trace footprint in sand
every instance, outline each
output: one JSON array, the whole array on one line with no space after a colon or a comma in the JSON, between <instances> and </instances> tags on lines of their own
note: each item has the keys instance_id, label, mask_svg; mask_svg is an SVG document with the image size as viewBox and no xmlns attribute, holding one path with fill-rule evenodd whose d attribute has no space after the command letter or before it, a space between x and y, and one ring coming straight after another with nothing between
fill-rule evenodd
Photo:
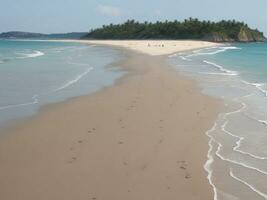
<instances>
[{"instance_id":1,"label":"footprint in sand","mask_svg":"<svg viewBox=\"0 0 267 200\"><path fill-rule=\"evenodd\" d=\"M124 121L121 119L118 120L120 124L121 123ZM121 126L122 129L126 128L124 127L126 126Z\"/></svg>"},{"instance_id":2,"label":"footprint in sand","mask_svg":"<svg viewBox=\"0 0 267 200\"><path fill-rule=\"evenodd\" d=\"M74 151L75 149L75 145L76 147L78 146L74 144L74 145L69 148L70 151ZM79 144L81 144L85 141L83 140L78 140L77 143ZM71 159L74 160L76 159Z\"/></svg>"},{"instance_id":3,"label":"footprint in sand","mask_svg":"<svg viewBox=\"0 0 267 200\"><path fill-rule=\"evenodd\" d=\"M146 169L148 167L147 164L144 164L141 168L142 171Z\"/></svg>"},{"instance_id":4,"label":"footprint in sand","mask_svg":"<svg viewBox=\"0 0 267 200\"><path fill-rule=\"evenodd\" d=\"M77 157L72 157L71 160L70 160L66 163L70 163L70 164L76 161L77 159Z\"/></svg>"},{"instance_id":5,"label":"footprint in sand","mask_svg":"<svg viewBox=\"0 0 267 200\"><path fill-rule=\"evenodd\" d=\"M186 170L187 169L187 165L186 161L177 161L177 165L178 164L181 166L179 168L183 170Z\"/></svg>"},{"instance_id":6,"label":"footprint in sand","mask_svg":"<svg viewBox=\"0 0 267 200\"><path fill-rule=\"evenodd\" d=\"M182 166L184 165L180 166L180 169L186 170L186 166Z\"/></svg>"},{"instance_id":7,"label":"footprint in sand","mask_svg":"<svg viewBox=\"0 0 267 200\"><path fill-rule=\"evenodd\" d=\"M89 135L90 134L94 134L96 130L96 128L92 128L91 130L88 130Z\"/></svg>"},{"instance_id":8,"label":"footprint in sand","mask_svg":"<svg viewBox=\"0 0 267 200\"><path fill-rule=\"evenodd\" d=\"M184 175L185 179L190 179L191 177L190 173L187 171L187 166L189 165L185 162L187 161L177 161L177 165L178 164L181 166L179 167L181 170L185 170L185 177Z\"/></svg>"},{"instance_id":9,"label":"footprint in sand","mask_svg":"<svg viewBox=\"0 0 267 200\"><path fill-rule=\"evenodd\" d=\"M128 164L125 160L123 163L124 166L127 166Z\"/></svg>"},{"instance_id":10,"label":"footprint in sand","mask_svg":"<svg viewBox=\"0 0 267 200\"><path fill-rule=\"evenodd\" d=\"M191 175L187 173L185 176L186 179L190 179L191 177Z\"/></svg>"},{"instance_id":11,"label":"footprint in sand","mask_svg":"<svg viewBox=\"0 0 267 200\"><path fill-rule=\"evenodd\" d=\"M132 100L132 105L136 105L137 101L136 100Z\"/></svg>"},{"instance_id":12,"label":"footprint in sand","mask_svg":"<svg viewBox=\"0 0 267 200\"><path fill-rule=\"evenodd\" d=\"M128 110L132 110L136 107L134 105L130 105L127 109Z\"/></svg>"},{"instance_id":13,"label":"footprint in sand","mask_svg":"<svg viewBox=\"0 0 267 200\"><path fill-rule=\"evenodd\" d=\"M158 144L162 144L164 140L162 137L158 142Z\"/></svg>"}]
</instances>

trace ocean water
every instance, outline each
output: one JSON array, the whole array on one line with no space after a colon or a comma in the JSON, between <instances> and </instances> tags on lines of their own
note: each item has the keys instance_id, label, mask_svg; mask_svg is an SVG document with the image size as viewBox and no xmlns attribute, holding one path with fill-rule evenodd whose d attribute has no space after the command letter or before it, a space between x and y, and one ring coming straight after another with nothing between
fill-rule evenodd
<instances>
[{"instance_id":1,"label":"ocean water","mask_svg":"<svg viewBox=\"0 0 267 200\"><path fill-rule=\"evenodd\" d=\"M171 55L169 61L174 67L182 73L198 81L202 89L203 93L222 99L225 105L225 110L219 115L217 120L213 127L206 133L209 138L209 151L207 157L207 162L204 167L207 172L209 181L213 188L215 200L254 200L267 199L267 43L253 43L249 44L235 44L197 50L191 52Z\"/></svg>"},{"instance_id":2,"label":"ocean water","mask_svg":"<svg viewBox=\"0 0 267 200\"><path fill-rule=\"evenodd\" d=\"M22 118L31 116L36 113L41 106L49 103L62 101L76 96L85 95L96 91L106 86L113 84L116 79L122 76L123 72L117 68L107 68L106 66L123 57L122 53L108 48L98 47L93 45L89 45L73 43L53 42L43 41L16 41L0 40L0 126L4 125L8 122Z\"/></svg>"}]
</instances>

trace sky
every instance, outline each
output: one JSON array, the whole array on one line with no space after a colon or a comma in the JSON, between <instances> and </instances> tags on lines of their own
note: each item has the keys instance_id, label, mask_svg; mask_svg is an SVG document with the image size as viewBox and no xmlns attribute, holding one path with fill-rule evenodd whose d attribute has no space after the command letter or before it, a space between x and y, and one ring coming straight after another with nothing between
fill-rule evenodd
<instances>
[{"instance_id":1,"label":"sky","mask_svg":"<svg viewBox=\"0 0 267 200\"><path fill-rule=\"evenodd\" d=\"M173 19L182 20L189 17L198 18L202 20L210 20L217 21L223 19L234 19L248 23L250 27L257 28L262 31L267 35L267 0L177 0L89 0L0 0L0 32L13 31L22 31L46 33L76 32L85 31L89 31L90 29L102 26L103 24L118 23L124 22L128 19L134 19L140 21L175 20Z\"/></svg>"}]
</instances>

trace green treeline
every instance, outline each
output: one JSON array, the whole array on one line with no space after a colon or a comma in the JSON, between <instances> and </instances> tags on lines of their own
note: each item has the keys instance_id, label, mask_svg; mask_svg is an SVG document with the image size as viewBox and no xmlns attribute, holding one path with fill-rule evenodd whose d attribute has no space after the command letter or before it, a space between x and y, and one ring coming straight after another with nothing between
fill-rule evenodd
<instances>
[{"instance_id":1,"label":"green treeline","mask_svg":"<svg viewBox=\"0 0 267 200\"><path fill-rule=\"evenodd\" d=\"M241 42L260 41L264 41L265 38L262 32L249 28L247 24L233 20L223 20L218 22L204 21L200 21L194 18L190 18L181 22L177 21L168 21L152 23L146 22L141 23L133 20L129 20L125 23L116 25L112 24L95 29L90 31L84 38L89 39L197 39L220 42L241 41Z\"/></svg>"}]
</instances>

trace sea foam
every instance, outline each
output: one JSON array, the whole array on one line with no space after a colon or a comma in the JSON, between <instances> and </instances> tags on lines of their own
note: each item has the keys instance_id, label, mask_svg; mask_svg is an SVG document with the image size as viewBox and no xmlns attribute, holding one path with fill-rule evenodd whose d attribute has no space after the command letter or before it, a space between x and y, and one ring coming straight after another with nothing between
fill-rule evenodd
<instances>
[{"instance_id":1,"label":"sea foam","mask_svg":"<svg viewBox=\"0 0 267 200\"><path fill-rule=\"evenodd\" d=\"M241 50L241 48L232 46L227 46L223 47L213 47L197 50L193 51L193 54L187 56L189 57L203 55L213 55L224 52L230 50ZM216 49L215 51L207 52L203 52L203 50L210 50L212 49Z\"/></svg>"},{"instance_id":2,"label":"sea foam","mask_svg":"<svg viewBox=\"0 0 267 200\"><path fill-rule=\"evenodd\" d=\"M267 158L264 146L265 141L258 141L262 138L266 138L264 131L267 126L267 118L265 114L266 109L265 98L267 95L267 83L263 77L259 77L259 82L255 81L259 72L250 68L249 63L242 60L239 63L240 56L247 55L248 57L258 53L260 49L251 44L250 46L238 45L243 48L228 46L224 46L214 47L192 51L192 53L181 55L185 58L192 61L185 63L189 66L183 66L182 58L172 60L177 60L176 67L187 74L197 78L203 85L203 93L220 97L224 100L227 111L219 115L213 127L206 133L209 138L209 150L207 156L207 161L203 167L208 173L207 178L214 191L214 200L221 199L227 199L228 192L235 197L230 199L240 199L239 193L229 192L227 187L223 187L222 184L227 184L228 181L243 184L258 195L267 200L265 191L261 191L256 186L262 186L255 182L255 177L250 177L250 173L254 173L266 181L267 173L266 163ZM251 123L251 127L255 125L255 130L250 132L236 123L246 123L244 122L235 120L242 120L244 116ZM238 63L239 67L235 71L217 63L227 61L229 64L232 58L234 64ZM249 172L247 179L252 181L244 181L240 176L235 175L233 170L239 169L242 173ZM222 177L216 173L223 169L229 171L229 177ZM256 67L263 67L262 62L265 58L260 57ZM255 82L245 80L247 76ZM254 149L250 149L254 145L261 145ZM250 137L256 137L260 136L254 140L250 140ZM213 169L214 166L219 167L219 171ZM221 167L218 165L222 162L226 164ZM233 52L225 54L228 50ZM262 98L259 102L257 98ZM258 131L258 127L263 128ZM255 136L251 135L255 132Z\"/></svg>"},{"instance_id":3,"label":"sea foam","mask_svg":"<svg viewBox=\"0 0 267 200\"><path fill-rule=\"evenodd\" d=\"M238 72L225 69L224 67L215 63L205 60L203 60L203 62L209 65L211 65L216 68L220 70L220 71L224 73L216 73L219 74L223 74L227 75L234 76L238 75Z\"/></svg>"},{"instance_id":4,"label":"sea foam","mask_svg":"<svg viewBox=\"0 0 267 200\"><path fill-rule=\"evenodd\" d=\"M78 75L73 79L68 81L60 87L55 90L54 92L57 92L61 90L65 89L70 86L77 82L91 71L95 68L92 67L89 67L87 70L82 73Z\"/></svg>"},{"instance_id":5,"label":"sea foam","mask_svg":"<svg viewBox=\"0 0 267 200\"><path fill-rule=\"evenodd\" d=\"M218 200L218 196L217 189L215 185L212 180L212 173L213 175L212 164L214 163L214 159L212 154L213 148L212 142L214 141L214 140L208 135L212 132L216 130L217 123L215 121L215 123L211 129L206 132L206 134L209 138L210 137L209 144L208 142L209 148L207 156L208 160L206 162L204 166L204 168L208 174L208 176L207 177L209 182L213 189L214 195L214 200Z\"/></svg>"},{"instance_id":6,"label":"sea foam","mask_svg":"<svg viewBox=\"0 0 267 200\"><path fill-rule=\"evenodd\" d=\"M262 87L267 86L267 84L265 83L251 83L247 81L243 80L242 81L242 82L248 85L254 86L255 87L267 97L267 91L262 88Z\"/></svg>"},{"instance_id":7,"label":"sea foam","mask_svg":"<svg viewBox=\"0 0 267 200\"><path fill-rule=\"evenodd\" d=\"M18 58L22 59L29 58L33 58L45 55L45 53L40 51L35 51L32 53L17 53L17 54L22 56L18 57Z\"/></svg>"},{"instance_id":8,"label":"sea foam","mask_svg":"<svg viewBox=\"0 0 267 200\"><path fill-rule=\"evenodd\" d=\"M248 187L259 195L265 199L267 199L267 194L264 193L255 188L254 186L245 181L240 178L239 178L236 176L234 174L231 168L230 171L230 176L236 180L240 182Z\"/></svg>"},{"instance_id":9,"label":"sea foam","mask_svg":"<svg viewBox=\"0 0 267 200\"><path fill-rule=\"evenodd\" d=\"M38 96L40 95L35 95L32 97L32 101L19 104L9 105L4 106L0 107L0 110L4 110L14 108L26 106L33 105L39 103Z\"/></svg>"}]
</instances>

